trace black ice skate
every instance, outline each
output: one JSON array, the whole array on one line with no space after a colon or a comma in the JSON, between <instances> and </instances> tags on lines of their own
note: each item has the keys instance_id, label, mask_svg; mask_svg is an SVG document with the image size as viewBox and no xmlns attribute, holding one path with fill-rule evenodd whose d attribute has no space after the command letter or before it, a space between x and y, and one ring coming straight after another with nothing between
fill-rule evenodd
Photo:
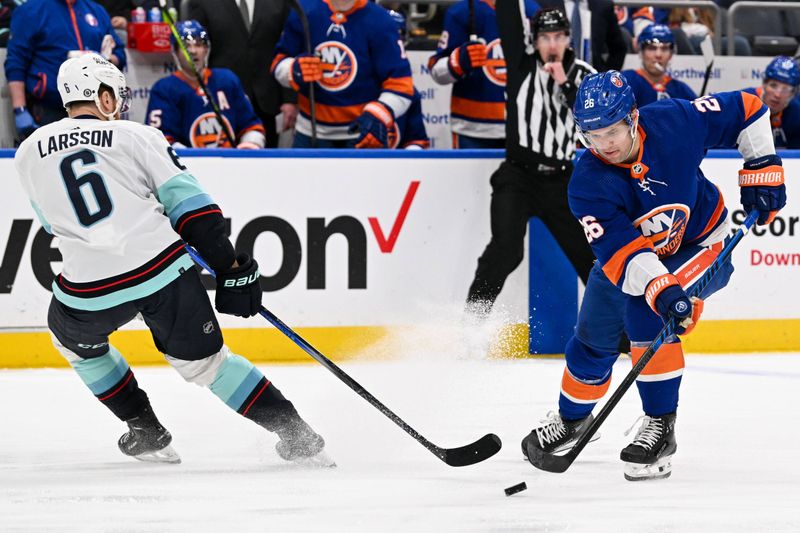
<instances>
[{"instance_id":1,"label":"black ice skate","mask_svg":"<svg viewBox=\"0 0 800 533\"><path fill-rule=\"evenodd\" d=\"M172 440L171 435L160 423L149 406L140 416L127 420L129 431L121 436L118 442L119 449L126 455L131 456L141 461L170 463L177 464L181 462L180 457L170 445Z\"/></svg>"},{"instance_id":2,"label":"black ice skate","mask_svg":"<svg viewBox=\"0 0 800 533\"><path fill-rule=\"evenodd\" d=\"M676 414L672 413L658 417L643 416L643 422L632 443L621 451L620 457L625 463L624 475L627 480L633 481L668 478L671 474L671 458L676 451L677 447L674 430ZM630 433L632 428L625 433Z\"/></svg>"},{"instance_id":3,"label":"black ice skate","mask_svg":"<svg viewBox=\"0 0 800 533\"><path fill-rule=\"evenodd\" d=\"M325 467L336 467L335 463L324 451L325 442L321 436L312 430L310 426L297 415L283 427L276 432L280 438L275 447L277 453L282 459L306 466Z\"/></svg>"},{"instance_id":4,"label":"black ice skate","mask_svg":"<svg viewBox=\"0 0 800 533\"><path fill-rule=\"evenodd\" d=\"M589 415L585 418L573 421L564 421L559 414L552 412L547 413L547 418L540 421L545 424L532 430L530 434L523 439L521 444L524 457L531 462L531 458L543 454L553 454L570 449L593 419L593 415ZM597 432L592 438L590 442L598 440L600 436Z\"/></svg>"}]
</instances>

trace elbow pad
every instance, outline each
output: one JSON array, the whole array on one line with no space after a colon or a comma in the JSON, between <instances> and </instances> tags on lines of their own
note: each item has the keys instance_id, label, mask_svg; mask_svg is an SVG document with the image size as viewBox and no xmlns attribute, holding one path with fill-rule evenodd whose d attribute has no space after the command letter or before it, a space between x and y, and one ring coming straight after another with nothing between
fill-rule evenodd
<instances>
[{"instance_id":1,"label":"elbow pad","mask_svg":"<svg viewBox=\"0 0 800 533\"><path fill-rule=\"evenodd\" d=\"M218 205L212 204L183 214L176 222L175 229L185 241L196 249L209 265L217 272L223 272L229 270L235 259L235 251L227 235L227 224Z\"/></svg>"}]
</instances>

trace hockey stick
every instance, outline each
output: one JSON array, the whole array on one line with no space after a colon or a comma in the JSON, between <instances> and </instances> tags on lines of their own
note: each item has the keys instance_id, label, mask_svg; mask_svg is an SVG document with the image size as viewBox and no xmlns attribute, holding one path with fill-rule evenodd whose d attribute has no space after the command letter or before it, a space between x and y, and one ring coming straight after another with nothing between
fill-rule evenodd
<instances>
[{"instance_id":1,"label":"hockey stick","mask_svg":"<svg viewBox=\"0 0 800 533\"><path fill-rule=\"evenodd\" d=\"M217 120L233 147L237 146L237 142L226 122L223 117L220 109L204 82L201 74L198 70L185 45L177 32L174 19L167 8L167 0L159 0L159 5L162 15L163 20L167 23L184 57L192 68L193 73L206 97L210 103Z\"/></svg>"},{"instance_id":2,"label":"hockey stick","mask_svg":"<svg viewBox=\"0 0 800 533\"><path fill-rule=\"evenodd\" d=\"M311 127L311 147L316 149L317 143L317 122L316 113L315 90L315 82L310 82L309 87L310 117ZM309 23L305 12L298 0L290 0L300 19L304 35L306 53L312 54L312 50Z\"/></svg>"},{"instance_id":3,"label":"hockey stick","mask_svg":"<svg viewBox=\"0 0 800 533\"><path fill-rule=\"evenodd\" d=\"M475 0L468 0L469 16L468 22L469 26L469 41L476 41L477 39L476 27L475 4Z\"/></svg>"},{"instance_id":4,"label":"hockey stick","mask_svg":"<svg viewBox=\"0 0 800 533\"><path fill-rule=\"evenodd\" d=\"M556 455L543 452L532 447L528 449L529 460L536 468L555 473L562 473L567 470L591 439L663 343L673 335L676 325L674 316L667 323L624 379L585 431L577 440L574 446L565 455ZM758 210L751 211L743 223L712 264L688 292L689 297L700 296L703 290L710 282L723 265L729 260L733 250L741 240L749 231L758 217Z\"/></svg>"},{"instance_id":5,"label":"hockey stick","mask_svg":"<svg viewBox=\"0 0 800 533\"><path fill-rule=\"evenodd\" d=\"M701 41L700 45L703 57L706 67L704 78L701 90L698 96L702 97L705 95L707 87L713 67L714 61L715 59L713 45L711 37L708 34L703 41Z\"/></svg>"},{"instance_id":6,"label":"hockey stick","mask_svg":"<svg viewBox=\"0 0 800 533\"><path fill-rule=\"evenodd\" d=\"M501 448L501 442L498 436L492 434L488 434L468 445L456 448L440 448L421 435L335 364L301 337L262 305L258 314L262 316L308 354L363 398L376 408L427 449L446 464L453 467L467 466L481 462L496 454ZM187 252L197 264L214 276L214 272L192 246L186 245Z\"/></svg>"}]
</instances>

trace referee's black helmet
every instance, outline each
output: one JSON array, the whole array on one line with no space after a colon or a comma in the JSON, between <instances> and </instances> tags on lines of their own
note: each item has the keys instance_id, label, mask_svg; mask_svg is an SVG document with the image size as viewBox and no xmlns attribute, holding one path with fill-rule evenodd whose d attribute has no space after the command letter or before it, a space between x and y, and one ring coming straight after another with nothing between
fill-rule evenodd
<instances>
[{"instance_id":1,"label":"referee's black helmet","mask_svg":"<svg viewBox=\"0 0 800 533\"><path fill-rule=\"evenodd\" d=\"M570 32L570 23L563 11L558 8L543 8L538 11L532 20L533 36L535 40L541 32L547 32L564 31L568 36Z\"/></svg>"}]
</instances>

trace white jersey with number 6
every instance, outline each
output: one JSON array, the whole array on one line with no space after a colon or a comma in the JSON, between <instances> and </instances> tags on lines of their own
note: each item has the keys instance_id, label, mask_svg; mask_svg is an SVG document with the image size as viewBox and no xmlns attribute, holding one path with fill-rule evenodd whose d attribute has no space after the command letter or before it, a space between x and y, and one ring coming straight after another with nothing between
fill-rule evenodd
<instances>
[{"instance_id":1,"label":"white jersey with number 6","mask_svg":"<svg viewBox=\"0 0 800 533\"><path fill-rule=\"evenodd\" d=\"M104 121L87 115L76 118L66 118L38 129L22 143L16 154L15 163L19 177L44 228L56 237L63 259L63 270L53 284L54 296L68 305L81 309L102 309L151 294L167 284L192 265L172 224L182 213L213 203L179 159L160 131L151 127L128 121Z\"/></svg>"}]
</instances>

